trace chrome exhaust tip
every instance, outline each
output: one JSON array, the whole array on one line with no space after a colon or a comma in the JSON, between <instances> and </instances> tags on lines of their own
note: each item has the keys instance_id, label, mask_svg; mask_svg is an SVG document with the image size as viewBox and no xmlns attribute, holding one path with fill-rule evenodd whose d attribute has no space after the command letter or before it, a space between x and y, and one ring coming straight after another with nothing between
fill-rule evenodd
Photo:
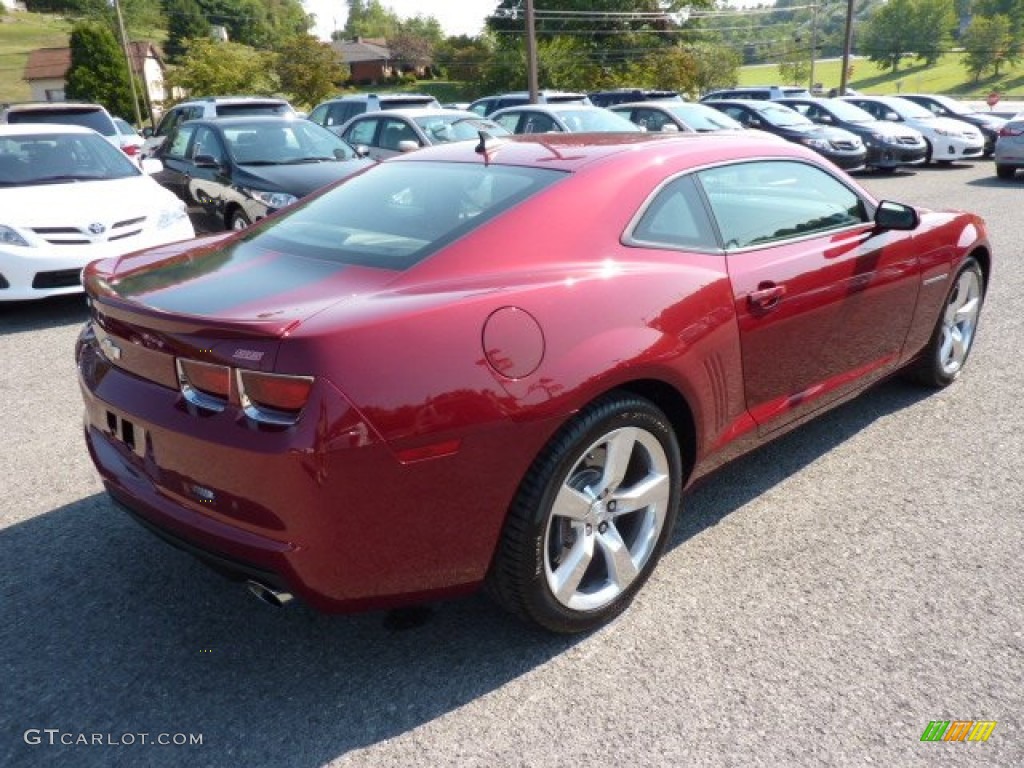
<instances>
[{"instance_id":1,"label":"chrome exhaust tip","mask_svg":"<svg viewBox=\"0 0 1024 768\"><path fill-rule=\"evenodd\" d=\"M256 598L269 605L280 608L292 601L294 597L291 593L275 589L257 581L249 579L246 583L248 589Z\"/></svg>"}]
</instances>

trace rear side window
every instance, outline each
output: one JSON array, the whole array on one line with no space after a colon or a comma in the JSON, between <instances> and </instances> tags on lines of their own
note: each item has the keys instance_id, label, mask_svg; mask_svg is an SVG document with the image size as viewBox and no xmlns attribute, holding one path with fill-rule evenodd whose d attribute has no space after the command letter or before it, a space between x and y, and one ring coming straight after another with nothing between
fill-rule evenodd
<instances>
[{"instance_id":1,"label":"rear side window","mask_svg":"<svg viewBox=\"0 0 1024 768\"><path fill-rule=\"evenodd\" d=\"M35 123L73 125L83 126L92 129L105 136L113 136L118 133L111 118L102 110L91 109L31 110L10 110L7 118L9 123Z\"/></svg>"},{"instance_id":2,"label":"rear side window","mask_svg":"<svg viewBox=\"0 0 1024 768\"><path fill-rule=\"evenodd\" d=\"M413 108L436 107L440 106L436 99L426 99L420 97L407 99L399 98L389 98L380 100L380 109L396 109Z\"/></svg>"},{"instance_id":3,"label":"rear side window","mask_svg":"<svg viewBox=\"0 0 1024 768\"><path fill-rule=\"evenodd\" d=\"M255 230L242 247L240 256L258 258L265 252L284 252L335 262L402 271L531 196L567 175L555 170L478 164L446 164L423 162L403 162L381 164L280 217L273 225Z\"/></svg>"},{"instance_id":4,"label":"rear side window","mask_svg":"<svg viewBox=\"0 0 1024 768\"><path fill-rule=\"evenodd\" d=\"M627 240L631 244L704 251L718 249L717 239L695 181L690 174L673 180L660 190L641 216Z\"/></svg>"},{"instance_id":5,"label":"rear side window","mask_svg":"<svg viewBox=\"0 0 1024 768\"><path fill-rule=\"evenodd\" d=\"M866 208L860 197L830 174L813 165L792 161L759 161L721 166L697 172L727 249L738 249L824 233L864 223L868 220Z\"/></svg>"}]
</instances>

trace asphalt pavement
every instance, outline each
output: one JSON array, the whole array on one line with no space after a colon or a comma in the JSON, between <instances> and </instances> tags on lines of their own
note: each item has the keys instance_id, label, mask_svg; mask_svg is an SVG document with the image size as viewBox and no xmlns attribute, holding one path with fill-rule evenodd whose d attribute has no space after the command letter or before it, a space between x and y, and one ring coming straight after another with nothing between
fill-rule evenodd
<instances>
[{"instance_id":1,"label":"asphalt pavement","mask_svg":"<svg viewBox=\"0 0 1024 768\"><path fill-rule=\"evenodd\" d=\"M669 551L628 612L608 627L581 638L552 637L524 627L479 596L409 612L323 617L300 605L281 610L268 607L141 529L107 501L84 448L72 345L86 311L80 297L0 308L0 765L297 767L522 766L1024 766L1024 409L1021 405L1024 274L1021 226L1024 180L998 181L990 162L859 178L877 196L936 207L967 207L987 216L995 249L994 276L969 369L953 387L933 393L894 380L729 466L689 494ZM933 721L997 721L986 742L922 742L924 730Z\"/></svg>"}]
</instances>

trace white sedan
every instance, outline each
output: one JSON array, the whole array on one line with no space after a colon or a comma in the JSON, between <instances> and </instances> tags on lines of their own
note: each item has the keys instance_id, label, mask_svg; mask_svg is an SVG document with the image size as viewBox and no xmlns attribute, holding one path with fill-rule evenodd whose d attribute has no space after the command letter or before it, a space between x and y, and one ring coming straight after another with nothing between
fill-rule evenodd
<instances>
[{"instance_id":1,"label":"white sedan","mask_svg":"<svg viewBox=\"0 0 1024 768\"><path fill-rule=\"evenodd\" d=\"M184 204L143 172L132 161L93 130L75 125L27 124L0 125L0 301L28 300L83 291L80 277L83 267L93 260L118 256L145 248L193 238L195 234ZM159 161L146 160L145 168L150 173L160 169Z\"/></svg>"},{"instance_id":2,"label":"white sedan","mask_svg":"<svg viewBox=\"0 0 1024 768\"><path fill-rule=\"evenodd\" d=\"M980 130L968 124L946 117L938 117L927 109L909 100L894 96L861 96L841 97L871 114L874 118L903 124L920 132L925 139L928 149L925 162L948 163L958 160L983 157L985 140Z\"/></svg>"}]
</instances>

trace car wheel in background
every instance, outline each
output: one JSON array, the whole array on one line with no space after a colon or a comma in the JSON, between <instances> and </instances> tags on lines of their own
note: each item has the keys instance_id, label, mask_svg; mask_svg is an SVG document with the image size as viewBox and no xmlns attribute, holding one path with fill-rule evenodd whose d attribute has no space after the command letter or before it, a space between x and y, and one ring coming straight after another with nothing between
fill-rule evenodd
<instances>
[{"instance_id":1,"label":"car wheel in background","mask_svg":"<svg viewBox=\"0 0 1024 768\"><path fill-rule=\"evenodd\" d=\"M999 179L1010 179L1014 178L1017 169L1013 166L1001 165L996 165L996 173Z\"/></svg>"},{"instance_id":2,"label":"car wheel in background","mask_svg":"<svg viewBox=\"0 0 1024 768\"><path fill-rule=\"evenodd\" d=\"M681 505L682 465L678 440L666 416L647 400L623 393L609 395L587 407L556 434L529 469L511 508L487 582L492 594L510 611L549 630L566 633L585 631L607 622L623 611L649 576L662 553Z\"/></svg>"},{"instance_id":3,"label":"car wheel in background","mask_svg":"<svg viewBox=\"0 0 1024 768\"><path fill-rule=\"evenodd\" d=\"M971 257L964 265L955 278L930 341L912 372L914 378L925 385L940 388L950 385L961 373L973 346L979 317L984 298L984 277L977 261Z\"/></svg>"},{"instance_id":4,"label":"car wheel in background","mask_svg":"<svg viewBox=\"0 0 1024 768\"><path fill-rule=\"evenodd\" d=\"M228 226L229 229L237 231L247 229L252 223L243 210L236 209L229 215Z\"/></svg>"}]
</instances>

